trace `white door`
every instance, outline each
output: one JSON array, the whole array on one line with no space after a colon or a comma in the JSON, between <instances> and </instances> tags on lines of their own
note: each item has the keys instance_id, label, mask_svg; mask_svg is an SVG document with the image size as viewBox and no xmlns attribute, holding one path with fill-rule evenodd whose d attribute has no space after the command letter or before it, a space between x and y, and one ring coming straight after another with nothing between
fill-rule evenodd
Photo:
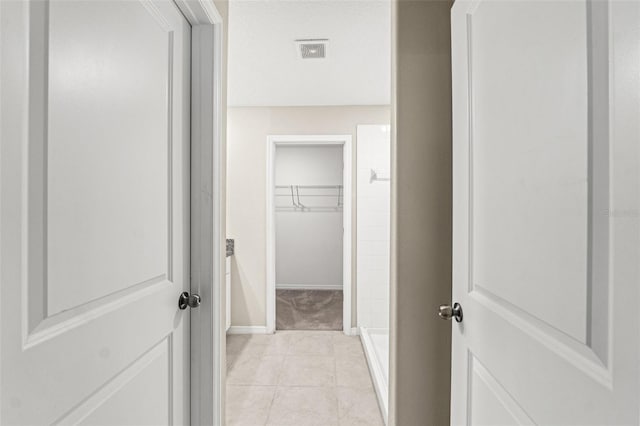
<instances>
[{"instance_id":1,"label":"white door","mask_svg":"<svg viewBox=\"0 0 640 426\"><path fill-rule=\"evenodd\" d=\"M189 182L190 26L174 4L167 1L55 1L2 2L0 11L2 34L2 118L0 224L1 322L0 421L2 425L82 424L135 425L185 424L189 422L189 312L177 309L178 295L189 287Z\"/></svg>"},{"instance_id":2,"label":"white door","mask_svg":"<svg viewBox=\"0 0 640 426\"><path fill-rule=\"evenodd\" d=\"M462 1L458 0L452 10L454 154L454 208L453 301L462 304L463 322L453 322L452 397L452 423L477 425L550 424L606 425L639 423L640 340L640 127L640 1Z\"/></svg>"}]
</instances>

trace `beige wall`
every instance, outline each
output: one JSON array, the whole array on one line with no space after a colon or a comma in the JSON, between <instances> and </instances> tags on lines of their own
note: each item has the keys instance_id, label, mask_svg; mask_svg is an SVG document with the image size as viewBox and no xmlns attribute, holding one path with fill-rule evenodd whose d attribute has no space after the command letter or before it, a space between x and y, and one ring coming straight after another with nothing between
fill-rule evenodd
<instances>
[{"instance_id":1,"label":"beige wall","mask_svg":"<svg viewBox=\"0 0 640 426\"><path fill-rule=\"evenodd\" d=\"M394 50L392 60L394 65L393 120L396 134L392 139L392 240L390 402L389 424L398 426L421 425L449 425L451 323L439 320L436 313L439 304L451 302L451 190L451 100L450 1L426 0L419 1L395 0L393 6L392 33Z\"/></svg>"},{"instance_id":2,"label":"beige wall","mask_svg":"<svg viewBox=\"0 0 640 426\"><path fill-rule=\"evenodd\" d=\"M231 326L266 326L266 321L266 161L267 135L306 134L351 134L353 138L353 150L356 146L356 126L360 124L388 124L390 119L390 107L386 106L332 107L236 107L228 109L227 182L227 231L229 238L234 238L236 250L232 262L232 309ZM355 288L352 292L352 322L355 327ZM355 198L355 174L353 181L353 221L356 213ZM355 287L355 267L352 283ZM353 238L353 248L355 251L355 238ZM353 168L355 173L355 154Z\"/></svg>"}]
</instances>

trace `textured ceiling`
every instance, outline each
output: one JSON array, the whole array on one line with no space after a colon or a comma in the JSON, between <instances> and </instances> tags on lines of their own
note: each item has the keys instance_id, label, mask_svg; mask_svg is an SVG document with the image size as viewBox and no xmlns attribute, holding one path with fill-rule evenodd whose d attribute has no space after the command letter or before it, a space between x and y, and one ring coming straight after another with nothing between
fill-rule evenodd
<instances>
[{"instance_id":1,"label":"textured ceiling","mask_svg":"<svg viewBox=\"0 0 640 426\"><path fill-rule=\"evenodd\" d=\"M390 103L390 2L381 0L345 1L307 0L297 1L269 0L261 1L231 0L229 15L229 105L234 106L370 105L386 105ZM329 39L326 59L300 59L294 43L295 39Z\"/></svg>"}]
</instances>

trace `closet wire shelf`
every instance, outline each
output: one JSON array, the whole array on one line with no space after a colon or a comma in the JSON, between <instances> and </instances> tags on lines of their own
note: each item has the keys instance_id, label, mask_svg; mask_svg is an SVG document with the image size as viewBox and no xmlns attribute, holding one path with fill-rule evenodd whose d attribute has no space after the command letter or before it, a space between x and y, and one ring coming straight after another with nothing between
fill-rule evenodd
<instances>
[{"instance_id":1,"label":"closet wire shelf","mask_svg":"<svg viewBox=\"0 0 640 426\"><path fill-rule=\"evenodd\" d=\"M343 208L343 199L344 193L342 185L276 185L274 194L275 196L275 211L308 212L314 211L321 212L340 212Z\"/></svg>"}]
</instances>

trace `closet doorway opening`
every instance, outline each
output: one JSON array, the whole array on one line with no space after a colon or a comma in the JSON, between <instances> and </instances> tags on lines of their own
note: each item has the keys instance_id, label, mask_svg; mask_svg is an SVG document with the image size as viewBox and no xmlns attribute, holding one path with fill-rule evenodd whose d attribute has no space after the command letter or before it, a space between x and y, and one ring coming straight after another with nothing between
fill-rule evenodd
<instances>
[{"instance_id":1,"label":"closet doorway opening","mask_svg":"<svg viewBox=\"0 0 640 426\"><path fill-rule=\"evenodd\" d=\"M268 334L277 330L343 330L348 336L356 333L351 327L352 287L352 148L351 135L285 135L267 137L267 257L267 292L266 321Z\"/></svg>"}]
</instances>

